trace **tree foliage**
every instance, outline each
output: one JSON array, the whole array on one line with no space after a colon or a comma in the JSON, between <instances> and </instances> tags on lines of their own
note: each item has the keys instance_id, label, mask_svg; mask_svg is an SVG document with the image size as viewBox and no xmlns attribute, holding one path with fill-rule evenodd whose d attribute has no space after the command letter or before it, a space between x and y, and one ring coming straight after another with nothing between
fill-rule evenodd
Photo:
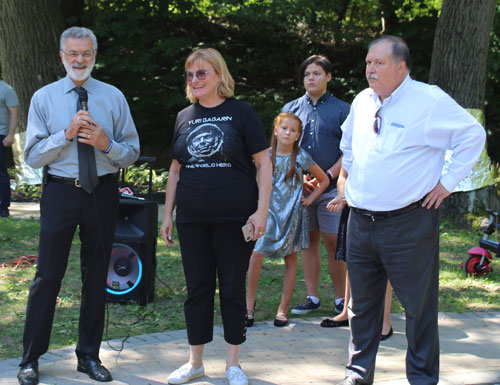
<instances>
[{"instance_id":1,"label":"tree foliage","mask_svg":"<svg viewBox=\"0 0 500 385\"><path fill-rule=\"evenodd\" d=\"M273 118L285 102L301 95L303 91L301 81L297 78L299 65L309 54L325 54L333 63L332 81L329 86L333 94L348 102L367 85L364 76L364 61L367 42L385 32L405 37L412 51L413 75L417 80L428 81L434 33L442 0L144 0L66 0L61 3L67 26L82 25L92 28L98 37L99 47L94 76L117 86L124 92L129 102L141 138L142 154L159 156L159 166L166 167L171 138L177 112L189 104L184 94L185 84L182 77L184 61L188 54L197 47L214 47L222 53L236 82L236 96L252 104L270 131ZM489 60L487 94L487 121L500 126L500 114L494 97L499 78L498 65L500 29L498 19L493 29L492 52L497 61Z\"/></svg>"}]
</instances>

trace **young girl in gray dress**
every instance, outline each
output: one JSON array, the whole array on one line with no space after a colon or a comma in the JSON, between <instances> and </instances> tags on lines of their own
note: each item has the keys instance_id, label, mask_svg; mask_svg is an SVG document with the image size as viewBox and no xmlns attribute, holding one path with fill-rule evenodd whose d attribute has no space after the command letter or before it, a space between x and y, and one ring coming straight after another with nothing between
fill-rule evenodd
<instances>
[{"instance_id":1,"label":"young girl in gray dress","mask_svg":"<svg viewBox=\"0 0 500 385\"><path fill-rule=\"evenodd\" d=\"M263 258L285 258L285 271L282 298L273 324L278 327L286 326L288 322L287 314L289 302L294 288L297 270L297 252L310 246L308 231L308 220L306 207L312 204L317 197L325 190L329 183L328 177L314 161L307 152L301 149L298 144L302 133L302 121L292 113L281 113L275 118L271 152L273 168L273 184L266 230L266 234L256 242L250 261L248 273L247 312L247 327L252 326L254 321L255 299L258 282L261 272ZM310 195L303 197L303 172L308 172L314 176L318 182Z\"/></svg>"}]
</instances>

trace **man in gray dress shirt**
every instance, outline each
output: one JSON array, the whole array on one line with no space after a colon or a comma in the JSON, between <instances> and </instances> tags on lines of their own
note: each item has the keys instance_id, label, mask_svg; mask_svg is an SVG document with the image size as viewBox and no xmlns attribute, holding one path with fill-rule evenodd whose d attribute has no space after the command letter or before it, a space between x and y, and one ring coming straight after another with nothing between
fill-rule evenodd
<instances>
[{"instance_id":1,"label":"man in gray dress shirt","mask_svg":"<svg viewBox=\"0 0 500 385\"><path fill-rule=\"evenodd\" d=\"M36 168L46 167L47 175L40 204L41 214L41 228L37 271L29 293L23 342L24 352L18 377L20 385L38 384L38 358L48 350L56 301L67 264L70 249L75 230L79 227L82 288L78 343L75 351L78 358L77 370L86 373L95 381L112 381L111 374L99 361L99 351L104 327L106 278L113 240L118 206L117 181L115 175L119 168L126 167L135 161L139 154L139 139L128 105L123 94L113 86L93 79L90 75L96 59L97 43L94 33L86 28L72 27L61 34L60 56L68 76L38 90L32 97L28 118L25 158L29 165ZM79 154L83 153L81 144L88 145L92 155L89 162L98 173L94 183L88 190L81 187L83 169L79 169ZM81 93L88 95L88 111L84 98Z\"/></svg>"}]
</instances>

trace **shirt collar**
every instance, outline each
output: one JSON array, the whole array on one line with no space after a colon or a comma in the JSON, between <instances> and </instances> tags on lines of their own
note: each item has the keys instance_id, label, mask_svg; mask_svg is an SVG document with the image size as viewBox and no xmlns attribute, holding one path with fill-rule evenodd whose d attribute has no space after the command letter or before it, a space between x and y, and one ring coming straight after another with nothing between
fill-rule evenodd
<instances>
[{"instance_id":1,"label":"shirt collar","mask_svg":"<svg viewBox=\"0 0 500 385\"><path fill-rule=\"evenodd\" d=\"M382 102L381 103L380 99L376 93L372 90L371 91L370 96L379 107L393 103L404 91L412 80L409 74L408 74L400 85L396 88L391 95Z\"/></svg>"},{"instance_id":2,"label":"shirt collar","mask_svg":"<svg viewBox=\"0 0 500 385\"><path fill-rule=\"evenodd\" d=\"M330 96L330 92L327 90L318 100L316 104L317 105L326 101ZM314 105L312 98L306 92L305 94L306 100L308 104Z\"/></svg>"},{"instance_id":3,"label":"shirt collar","mask_svg":"<svg viewBox=\"0 0 500 385\"><path fill-rule=\"evenodd\" d=\"M77 87L73 82L69 76L70 75L66 75L63 82L63 90L65 94L71 92ZM90 75L89 77L86 81L81 87L85 88L88 93L92 94L93 86L94 88L95 81Z\"/></svg>"}]
</instances>

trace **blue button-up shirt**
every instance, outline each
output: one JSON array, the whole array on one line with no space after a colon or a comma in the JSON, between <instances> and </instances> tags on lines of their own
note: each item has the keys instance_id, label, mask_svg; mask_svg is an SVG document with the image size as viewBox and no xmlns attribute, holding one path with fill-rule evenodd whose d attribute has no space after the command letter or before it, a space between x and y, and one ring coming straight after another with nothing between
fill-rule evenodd
<instances>
[{"instance_id":1,"label":"blue button-up shirt","mask_svg":"<svg viewBox=\"0 0 500 385\"><path fill-rule=\"evenodd\" d=\"M38 168L49 165L48 174L76 179L79 175L78 166L77 138L70 141L66 139L65 131L76 112L78 95L74 90L76 84L67 76L48 85L35 92L32 98L28 116L26 143L24 154L26 162L33 168ZM95 149L95 154L97 170L99 176L117 172L119 168L129 167L138 157L140 148L138 135L126 100L123 94L113 86L90 77L82 86L88 91L88 106L91 116L104 130L109 139L113 141L112 147L108 153Z\"/></svg>"},{"instance_id":2,"label":"blue button-up shirt","mask_svg":"<svg viewBox=\"0 0 500 385\"><path fill-rule=\"evenodd\" d=\"M283 108L281 112L291 112L297 115L301 119L303 126L303 133L300 141L300 145L305 151L309 153L315 162L325 171L334 165L342 155L340 148L340 142L342 135L341 126L348 115L350 110L349 104L333 96L327 91L314 105L312 99L306 94L299 98L286 104ZM329 191L337 186L331 184L326 191Z\"/></svg>"}]
</instances>

